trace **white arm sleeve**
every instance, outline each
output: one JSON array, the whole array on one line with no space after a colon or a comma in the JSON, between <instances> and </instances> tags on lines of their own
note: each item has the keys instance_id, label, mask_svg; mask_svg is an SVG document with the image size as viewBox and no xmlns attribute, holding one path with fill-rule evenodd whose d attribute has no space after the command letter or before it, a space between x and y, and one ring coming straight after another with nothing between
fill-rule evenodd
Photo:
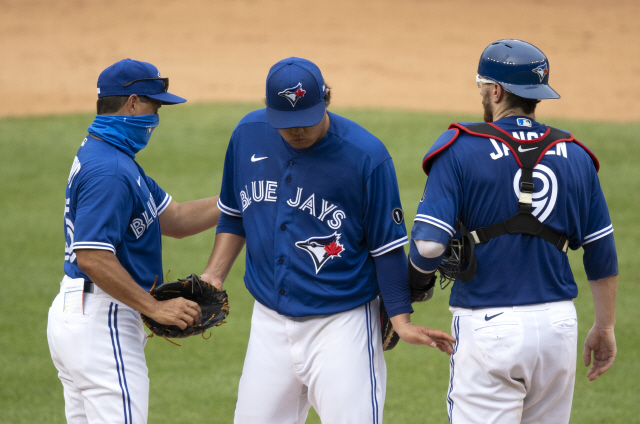
<instances>
[{"instance_id":1,"label":"white arm sleeve","mask_svg":"<svg viewBox=\"0 0 640 424\"><path fill-rule=\"evenodd\" d=\"M445 246L440 243L433 241L418 240L414 240L417 248L420 255L426 258L435 258L441 256L445 250Z\"/></svg>"}]
</instances>

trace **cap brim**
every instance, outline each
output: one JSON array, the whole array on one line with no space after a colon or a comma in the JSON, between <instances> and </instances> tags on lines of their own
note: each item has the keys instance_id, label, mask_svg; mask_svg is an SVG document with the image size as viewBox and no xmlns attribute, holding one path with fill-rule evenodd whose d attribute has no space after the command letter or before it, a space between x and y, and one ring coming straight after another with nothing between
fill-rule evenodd
<instances>
[{"instance_id":1,"label":"cap brim","mask_svg":"<svg viewBox=\"0 0 640 424\"><path fill-rule=\"evenodd\" d=\"M187 100L183 98L167 92L161 92L163 93L155 94L151 95L147 94L145 96L162 102L162 104L167 105L177 104L186 102Z\"/></svg>"},{"instance_id":2,"label":"cap brim","mask_svg":"<svg viewBox=\"0 0 640 424\"><path fill-rule=\"evenodd\" d=\"M499 82L500 85L510 92L520 97L531 99L537 99L541 100L546 99L557 99L561 97L557 92L547 85L519 85L503 83Z\"/></svg>"},{"instance_id":3,"label":"cap brim","mask_svg":"<svg viewBox=\"0 0 640 424\"><path fill-rule=\"evenodd\" d=\"M324 116L325 110L325 101L321 101L316 105L303 110L291 111L281 111L267 107L266 110L267 121L273 128L280 129L302 127L310 127L319 124Z\"/></svg>"}]
</instances>

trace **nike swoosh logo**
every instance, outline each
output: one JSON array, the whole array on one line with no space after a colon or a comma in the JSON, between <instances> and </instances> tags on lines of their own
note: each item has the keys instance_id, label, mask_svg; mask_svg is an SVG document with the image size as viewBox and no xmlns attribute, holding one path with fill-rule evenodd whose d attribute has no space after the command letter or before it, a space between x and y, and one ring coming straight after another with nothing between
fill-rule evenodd
<instances>
[{"instance_id":1,"label":"nike swoosh logo","mask_svg":"<svg viewBox=\"0 0 640 424\"><path fill-rule=\"evenodd\" d=\"M488 321L504 313L505 312L501 312L501 313L496 314L489 317L485 314L485 321Z\"/></svg>"},{"instance_id":2,"label":"nike swoosh logo","mask_svg":"<svg viewBox=\"0 0 640 424\"><path fill-rule=\"evenodd\" d=\"M137 182L140 187L140 176L138 176L137 181Z\"/></svg>"},{"instance_id":3,"label":"nike swoosh logo","mask_svg":"<svg viewBox=\"0 0 640 424\"><path fill-rule=\"evenodd\" d=\"M254 162L255 162L265 159L269 158L267 157L261 157L257 158L256 159L255 154L251 157L251 161Z\"/></svg>"},{"instance_id":4,"label":"nike swoosh logo","mask_svg":"<svg viewBox=\"0 0 640 424\"><path fill-rule=\"evenodd\" d=\"M532 150L536 149L539 147L534 147L526 149L523 149L521 145L518 147L518 151L522 153Z\"/></svg>"}]
</instances>

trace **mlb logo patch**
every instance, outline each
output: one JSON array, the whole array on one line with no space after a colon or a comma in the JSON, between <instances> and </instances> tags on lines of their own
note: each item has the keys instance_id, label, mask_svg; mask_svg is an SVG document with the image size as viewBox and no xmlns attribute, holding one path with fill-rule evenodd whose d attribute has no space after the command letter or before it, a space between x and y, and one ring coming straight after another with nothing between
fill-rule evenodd
<instances>
[{"instance_id":1,"label":"mlb logo patch","mask_svg":"<svg viewBox=\"0 0 640 424\"><path fill-rule=\"evenodd\" d=\"M295 242L296 247L306 251L310 254L315 266L316 274L317 274L325 263L330 259L341 257L340 254L345 250L344 245L339 242L341 235L335 232L332 235L323 237L312 237L304 241Z\"/></svg>"},{"instance_id":2,"label":"mlb logo patch","mask_svg":"<svg viewBox=\"0 0 640 424\"><path fill-rule=\"evenodd\" d=\"M517 125L520 126L528 127L532 127L532 123L530 119L524 118L517 118Z\"/></svg>"},{"instance_id":3,"label":"mlb logo patch","mask_svg":"<svg viewBox=\"0 0 640 424\"><path fill-rule=\"evenodd\" d=\"M540 82L542 82L544 78L548 75L548 71L549 72L547 63L545 61L545 63L533 69L532 72L537 73L540 79Z\"/></svg>"},{"instance_id":4,"label":"mlb logo patch","mask_svg":"<svg viewBox=\"0 0 640 424\"><path fill-rule=\"evenodd\" d=\"M279 96L284 97L291 103L292 107L296 107L295 106L299 99L305 95L306 91L302 88L302 84L300 82L294 87L288 88L278 93Z\"/></svg>"}]
</instances>

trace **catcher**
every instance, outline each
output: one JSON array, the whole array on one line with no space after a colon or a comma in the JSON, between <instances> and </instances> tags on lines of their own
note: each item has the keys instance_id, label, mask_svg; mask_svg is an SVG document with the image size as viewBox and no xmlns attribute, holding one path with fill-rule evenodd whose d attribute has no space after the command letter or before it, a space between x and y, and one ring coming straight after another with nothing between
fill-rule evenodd
<instances>
[{"instance_id":1,"label":"catcher","mask_svg":"<svg viewBox=\"0 0 640 424\"><path fill-rule=\"evenodd\" d=\"M167 338L182 338L202 334L204 339L204 332L211 327L222 325L229 312L228 296L226 291L218 289L214 286L202 280L194 273L183 279L165 283L157 287L152 287L150 294L159 301L163 301L180 297L197 303L201 311L201 316L197 321L183 329L175 325L162 324L141 313L144 324L153 332L147 337L151 337L155 334L177 345Z\"/></svg>"}]
</instances>

